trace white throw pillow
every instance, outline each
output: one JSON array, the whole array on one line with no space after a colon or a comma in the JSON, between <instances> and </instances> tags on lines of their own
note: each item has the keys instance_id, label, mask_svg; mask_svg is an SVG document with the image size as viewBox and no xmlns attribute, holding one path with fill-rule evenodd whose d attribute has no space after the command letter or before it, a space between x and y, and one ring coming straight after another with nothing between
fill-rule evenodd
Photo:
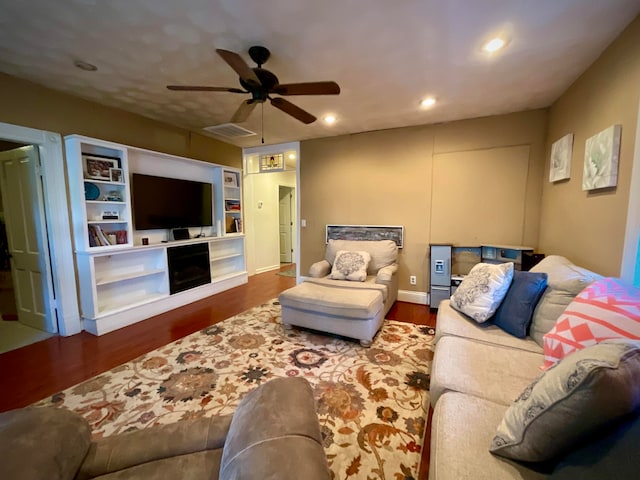
<instances>
[{"instance_id":1,"label":"white throw pillow","mask_svg":"<svg viewBox=\"0 0 640 480\"><path fill-rule=\"evenodd\" d=\"M474 319L477 323L482 323L492 317L504 298L512 281L514 273L514 263L508 262L496 265L484 263L476 264L465 277L452 296L450 302L452 307Z\"/></svg>"},{"instance_id":2,"label":"white throw pillow","mask_svg":"<svg viewBox=\"0 0 640 480\"><path fill-rule=\"evenodd\" d=\"M371 260L371 256L368 252L362 251L348 251L342 250L337 252L330 276L333 279L342 280L365 281L367 277L367 268Z\"/></svg>"}]
</instances>

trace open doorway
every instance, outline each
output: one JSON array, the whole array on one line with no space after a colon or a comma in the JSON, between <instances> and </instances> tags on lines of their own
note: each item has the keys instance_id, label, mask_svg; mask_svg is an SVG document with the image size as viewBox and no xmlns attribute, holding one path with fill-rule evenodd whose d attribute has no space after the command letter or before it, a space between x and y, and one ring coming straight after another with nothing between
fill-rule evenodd
<instances>
[{"instance_id":1,"label":"open doorway","mask_svg":"<svg viewBox=\"0 0 640 480\"><path fill-rule=\"evenodd\" d=\"M247 148L243 149L244 175L243 179L244 217L246 228L247 272L251 275L268 271L287 270L286 264L291 264L291 272L284 276L295 276L298 262L299 250L299 191L297 187L299 179L298 163L300 154L298 141L291 143ZM273 168L269 162L264 163L263 159L268 160L272 157L282 159L279 168Z\"/></svg>"},{"instance_id":2,"label":"open doorway","mask_svg":"<svg viewBox=\"0 0 640 480\"><path fill-rule=\"evenodd\" d=\"M293 262L294 246L294 225L293 221L295 217L294 207L295 203L294 196L295 189L287 186L279 185L279 251L281 264L289 264Z\"/></svg>"},{"instance_id":3,"label":"open doorway","mask_svg":"<svg viewBox=\"0 0 640 480\"><path fill-rule=\"evenodd\" d=\"M38 204L42 218L42 223L38 229L31 229L29 235L38 236L37 242L44 248L41 265L50 287L43 295L32 295L32 306L39 312L47 312L43 319L46 330L66 336L78 333L83 329L79 314L73 254L70 238L70 226L64 161L61 136L56 133L3 123L0 123L0 140L3 146L2 150L9 150L17 145L30 146L36 162L20 173L33 175L31 184L38 187L28 192L19 202ZM37 281L37 274L32 272L24 275L20 278L28 287L27 277L32 283ZM21 285L15 285L15 275L13 279L15 293L21 291ZM7 201L6 191L3 209L6 215ZM20 309L21 298L16 298L16 306ZM12 195L11 203L15 202Z\"/></svg>"},{"instance_id":4,"label":"open doorway","mask_svg":"<svg viewBox=\"0 0 640 480\"><path fill-rule=\"evenodd\" d=\"M58 331L55 313L51 307L53 286L50 267L49 245L47 240L41 179L39 174L40 168L40 159L37 147L4 141L0 146L0 313L0 353L48 338Z\"/></svg>"}]
</instances>

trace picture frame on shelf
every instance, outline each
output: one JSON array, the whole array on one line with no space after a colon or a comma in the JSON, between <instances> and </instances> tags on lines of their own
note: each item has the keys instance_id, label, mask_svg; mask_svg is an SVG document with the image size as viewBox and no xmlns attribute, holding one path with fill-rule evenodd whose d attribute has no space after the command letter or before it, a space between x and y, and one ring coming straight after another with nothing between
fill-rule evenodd
<instances>
[{"instance_id":1,"label":"picture frame on shelf","mask_svg":"<svg viewBox=\"0 0 640 480\"><path fill-rule=\"evenodd\" d=\"M118 168L118 160L108 158L89 155L82 155L84 176L86 178L97 180L111 181L110 170L113 168Z\"/></svg>"},{"instance_id":2,"label":"picture frame on shelf","mask_svg":"<svg viewBox=\"0 0 640 480\"><path fill-rule=\"evenodd\" d=\"M232 187L236 188L240 185L238 185L238 181L237 174L234 172L225 171L224 173L223 171L223 178L224 186L227 187Z\"/></svg>"},{"instance_id":3,"label":"picture frame on shelf","mask_svg":"<svg viewBox=\"0 0 640 480\"><path fill-rule=\"evenodd\" d=\"M110 180L111 182L122 183L123 181L123 172L121 168L115 167L111 167L109 170L109 174Z\"/></svg>"}]
</instances>

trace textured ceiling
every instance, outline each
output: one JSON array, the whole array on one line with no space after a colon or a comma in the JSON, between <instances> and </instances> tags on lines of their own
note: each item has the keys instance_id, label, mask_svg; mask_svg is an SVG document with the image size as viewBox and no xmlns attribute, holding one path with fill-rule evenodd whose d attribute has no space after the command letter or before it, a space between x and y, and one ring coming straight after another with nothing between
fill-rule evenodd
<instances>
[{"instance_id":1,"label":"textured ceiling","mask_svg":"<svg viewBox=\"0 0 640 480\"><path fill-rule=\"evenodd\" d=\"M265 45L273 54L264 67L275 73L282 83L334 80L342 87L340 96L299 96L286 98L320 118L330 112L339 119L331 128L319 120L306 126L268 104L264 104L264 137L267 144L491 115L548 106L580 75L640 12L639 0L173 0L0 0L0 71L74 95L202 133L202 127L227 123L246 94L167 91L166 84L183 84L239 87L237 75L215 52L216 47L238 52L253 67L246 50L253 45ZM259 105L241 126L259 134L229 142L241 146L260 145L262 112ZM482 43L498 33L508 36L509 46L499 55L490 56L481 52ZM418 102L426 95L434 95L439 101L431 110L419 109ZM78 59L97 65L96 72L81 71L72 65Z\"/></svg>"}]
</instances>

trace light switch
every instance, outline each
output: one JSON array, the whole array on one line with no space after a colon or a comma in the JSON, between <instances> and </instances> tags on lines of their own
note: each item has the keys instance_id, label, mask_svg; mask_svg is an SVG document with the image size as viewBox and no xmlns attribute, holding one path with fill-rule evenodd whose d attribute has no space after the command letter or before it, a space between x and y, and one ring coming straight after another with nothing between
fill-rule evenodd
<instances>
[{"instance_id":1,"label":"light switch","mask_svg":"<svg viewBox=\"0 0 640 480\"><path fill-rule=\"evenodd\" d=\"M258 201L258 209L262 209L263 205L263 201Z\"/></svg>"},{"instance_id":2,"label":"light switch","mask_svg":"<svg viewBox=\"0 0 640 480\"><path fill-rule=\"evenodd\" d=\"M306 227L306 219L301 219L301 227L304 227L302 228Z\"/></svg>"}]
</instances>

